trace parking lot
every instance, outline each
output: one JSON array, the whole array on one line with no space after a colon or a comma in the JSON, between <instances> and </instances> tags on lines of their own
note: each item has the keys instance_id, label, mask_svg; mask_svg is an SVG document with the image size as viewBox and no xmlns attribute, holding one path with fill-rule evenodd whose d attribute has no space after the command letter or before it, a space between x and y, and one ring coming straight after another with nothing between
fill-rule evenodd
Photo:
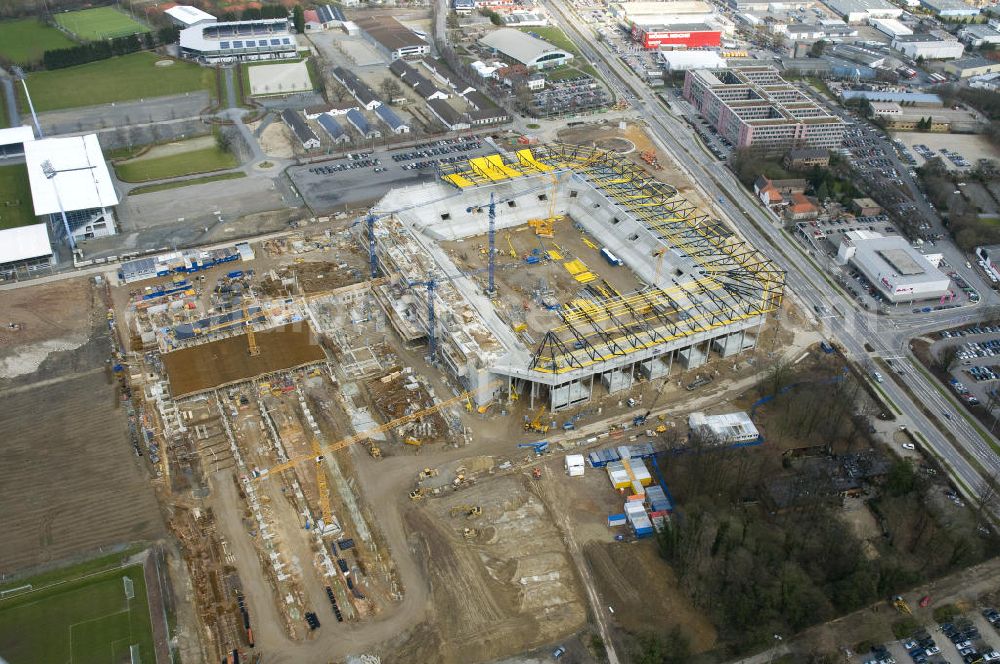
<instances>
[{"instance_id":1,"label":"parking lot","mask_svg":"<svg viewBox=\"0 0 1000 664\"><path fill-rule=\"evenodd\" d=\"M995 646L999 641L1000 614L991 606L980 611L956 616L930 628L919 629L907 638L884 645L875 646L871 652L859 655L854 661L864 664L903 664L910 661L916 664L944 664L958 662L965 664L976 664L1000 661L1000 653Z\"/></svg>"},{"instance_id":2,"label":"parking lot","mask_svg":"<svg viewBox=\"0 0 1000 664\"><path fill-rule=\"evenodd\" d=\"M378 150L350 154L337 159L289 168L288 173L298 191L311 209L318 213L323 213L370 204L385 194L390 188L418 183L437 177L437 165L484 155L496 151L477 137L441 139L396 151Z\"/></svg>"},{"instance_id":3,"label":"parking lot","mask_svg":"<svg viewBox=\"0 0 1000 664\"><path fill-rule=\"evenodd\" d=\"M944 134L900 132L893 135L897 145L901 143L906 151L911 153L915 165L923 165L929 158L940 157L947 168L957 171L975 167L980 159L1000 159L1000 150L994 147L985 136L973 134Z\"/></svg>"},{"instance_id":4,"label":"parking lot","mask_svg":"<svg viewBox=\"0 0 1000 664\"><path fill-rule=\"evenodd\" d=\"M955 348L955 353L950 372L951 377L949 384L952 391L964 402L970 406L989 402L994 386L994 381L1000 379L1000 325L980 325L939 333L940 339L933 345L932 351L936 357L941 358L952 352L949 348Z\"/></svg>"}]
</instances>

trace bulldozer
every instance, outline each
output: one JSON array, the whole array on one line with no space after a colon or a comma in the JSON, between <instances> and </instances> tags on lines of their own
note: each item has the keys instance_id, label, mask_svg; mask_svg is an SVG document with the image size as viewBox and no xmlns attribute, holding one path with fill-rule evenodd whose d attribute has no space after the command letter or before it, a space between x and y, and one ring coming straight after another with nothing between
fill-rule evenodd
<instances>
[{"instance_id":1,"label":"bulldozer","mask_svg":"<svg viewBox=\"0 0 1000 664\"><path fill-rule=\"evenodd\" d=\"M421 440L415 437L411 436L407 436L404 440L405 444L415 446L419 448L422 444Z\"/></svg>"},{"instance_id":2,"label":"bulldozer","mask_svg":"<svg viewBox=\"0 0 1000 664\"><path fill-rule=\"evenodd\" d=\"M899 612L908 615L912 615L912 612L908 604L905 600L901 595L897 595L892 598L892 603L895 609Z\"/></svg>"},{"instance_id":3,"label":"bulldozer","mask_svg":"<svg viewBox=\"0 0 1000 664\"><path fill-rule=\"evenodd\" d=\"M379 447L373 443L371 443L369 449L370 456L375 459L379 459L383 457Z\"/></svg>"},{"instance_id":4,"label":"bulldozer","mask_svg":"<svg viewBox=\"0 0 1000 664\"><path fill-rule=\"evenodd\" d=\"M418 473L418 481L420 481L434 477L438 476L439 472L437 468L425 468Z\"/></svg>"},{"instance_id":5,"label":"bulldozer","mask_svg":"<svg viewBox=\"0 0 1000 664\"><path fill-rule=\"evenodd\" d=\"M416 501L421 500L425 497L426 491L422 488L418 488L408 493L409 497L412 501Z\"/></svg>"},{"instance_id":6,"label":"bulldozer","mask_svg":"<svg viewBox=\"0 0 1000 664\"><path fill-rule=\"evenodd\" d=\"M464 514L468 518L474 518L482 515L482 506L474 505L460 505L451 508L450 515L454 517Z\"/></svg>"}]
</instances>

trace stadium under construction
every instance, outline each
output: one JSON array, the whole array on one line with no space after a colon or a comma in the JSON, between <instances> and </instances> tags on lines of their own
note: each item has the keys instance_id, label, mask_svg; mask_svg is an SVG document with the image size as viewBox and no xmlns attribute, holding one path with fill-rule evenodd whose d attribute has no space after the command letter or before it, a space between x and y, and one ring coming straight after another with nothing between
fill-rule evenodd
<instances>
[{"instance_id":1,"label":"stadium under construction","mask_svg":"<svg viewBox=\"0 0 1000 664\"><path fill-rule=\"evenodd\" d=\"M627 157L595 148L552 144L449 164L438 181L390 191L357 229L358 238L371 252L374 296L404 341L428 346L430 356L471 392L480 406L499 400L525 398L556 411L588 401L592 396L627 391L638 378L656 379L669 375L677 363L683 371L701 366L713 352L726 358L754 347L767 314L781 306L785 273L719 221L706 215Z\"/></svg>"}]
</instances>

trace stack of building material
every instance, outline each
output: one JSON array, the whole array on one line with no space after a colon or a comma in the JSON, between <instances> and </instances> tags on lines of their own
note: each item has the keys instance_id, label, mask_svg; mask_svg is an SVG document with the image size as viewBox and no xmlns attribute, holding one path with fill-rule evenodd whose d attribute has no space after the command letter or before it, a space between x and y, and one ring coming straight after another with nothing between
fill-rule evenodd
<instances>
[{"instance_id":1,"label":"stack of building material","mask_svg":"<svg viewBox=\"0 0 1000 664\"><path fill-rule=\"evenodd\" d=\"M593 274L581 259L574 259L574 260L563 263L564 268L580 283L588 283L597 279L597 276Z\"/></svg>"},{"instance_id":2,"label":"stack of building material","mask_svg":"<svg viewBox=\"0 0 1000 664\"><path fill-rule=\"evenodd\" d=\"M642 503L638 501L628 501L624 504L626 517L636 536L640 538L653 535L653 525Z\"/></svg>"}]
</instances>

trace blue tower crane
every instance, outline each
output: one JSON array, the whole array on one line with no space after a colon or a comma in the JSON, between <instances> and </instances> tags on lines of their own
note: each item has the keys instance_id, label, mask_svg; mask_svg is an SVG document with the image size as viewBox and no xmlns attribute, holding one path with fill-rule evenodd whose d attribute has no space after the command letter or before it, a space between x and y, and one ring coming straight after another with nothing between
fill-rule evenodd
<instances>
[{"instance_id":1,"label":"blue tower crane","mask_svg":"<svg viewBox=\"0 0 1000 664\"><path fill-rule=\"evenodd\" d=\"M488 283L487 294L491 296L495 294L495 259L496 255L495 240L496 201L493 193L491 193L488 208L489 225L488 226ZM476 207L467 207L466 212L471 213Z\"/></svg>"}]
</instances>

